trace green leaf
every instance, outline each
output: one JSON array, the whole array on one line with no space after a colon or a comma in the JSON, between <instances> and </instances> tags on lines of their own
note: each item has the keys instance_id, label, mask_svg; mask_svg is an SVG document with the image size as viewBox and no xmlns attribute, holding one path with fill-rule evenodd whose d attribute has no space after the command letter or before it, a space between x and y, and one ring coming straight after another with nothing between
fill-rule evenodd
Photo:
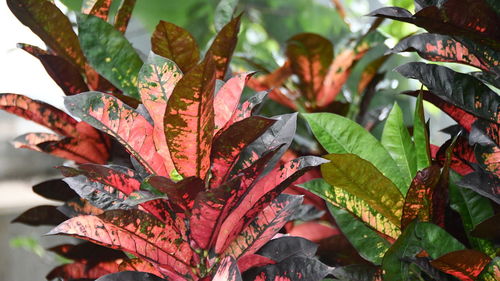
<instances>
[{"instance_id":1,"label":"green leaf","mask_svg":"<svg viewBox=\"0 0 500 281\"><path fill-rule=\"evenodd\" d=\"M378 140L357 123L341 116L328 113L313 113L311 114L302 114L309 124L315 136L328 153L352 153L372 163L382 174L393 182L404 195L409 187L406 183L396 163Z\"/></svg>"},{"instance_id":2,"label":"green leaf","mask_svg":"<svg viewBox=\"0 0 500 281\"><path fill-rule=\"evenodd\" d=\"M237 6L239 1L237 0L221 0L217 6L215 11L214 20L216 31L220 31L228 22L230 22Z\"/></svg>"},{"instance_id":3,"label":"green leaf","mask_svg":"<svg viewBox=\"0 0 500 281\"><path fill-rule=\"evenodd\" d=\"M328 207L330 212L343 233L349 241L363 258L377 265L382 264L382 260L384 255L390 246L389 242L382 238L374 231L369 228L362 222L355 218L353 215L346 211L332 205L328 203Z\"/></svg>"},{"instance_id":4,"label":"green leaf","mask_svg":"<svg viewBox=\"0 0 500 281\"><path fill-rule=\"evenodd\" d=\"M399 227L401 219L404 201L403 197L397 188L389 179L384 176L369 162L353 154L330 154L323 157L331 161L321 165L321 171L324 178L330 185L344 190L362 200L368 205L386 218L395 225Z\"/></svg>"},{"instance_id":5,"label":"green leaf","mask_svg":"<svg viewBox=\"0 0 500 281\"><path fill-rule=\"evenodd\" d=\"M80 14L77 18L80 43L83 51L89 62L99 73L121 90L128 96L139 99L139 95L136 87L138 73L143 64L141 59L132 46L123 35L110 24L95 16L85 15Z\"/></svg>"},{"instance_id":6,"label":"green leaf","mask_svg":"<svg viewBox=\"0 0 500 281\"><path fill-rule=\"evenodd\" d=\"M463 245L444 230L438 226L431 223L418 222L414 221L409 225L398 239L386 253L383 259L382 268L384 271L384 280L391 281L410 280L409 263L403 259L412 258L423 250L427 252L433 260L449 252L466 249Z\"/></svg>"},{"instance_id":7,"label":"green leaf","mask_svg":"<svg viewBox=\"0 0 500 281\"><path fill-rule=\"evenodd\" d=\"M472 236L470 233L478 224L494 215L493 209L488 199L469 189L460 187L455 184L459 180L460 176L453 172L450 175L452 179L450 185L450 207L454 210L459 213L467 235L468 239L473 247L491 256L495 254L495 250L493 245L490 241Z\"/></svg>"},{"instance_id":8,"label":"green leaf","mask_svg":"<svg viewBox=\"0 0 500 281\"><path fill-rule=\"evenodd\" d=\"M425 118L423 106L423 97L420 93L416 101L414 116L413 138L415 147L416 160L417 170L419 171L430 166L431 164L430 143L429 139L429 135L425 121Z\"/></svg>"},{"instance_id":9,"label":"green leaf","mask_svg":"<svg viewBox=\"0 0 500 281\"><path fill-rule=\"evenodd\" d=\"M358 217L358 219L364 222L373 229L396 239L401 233L399 228L399 224L395 224L375 210L366 202L341 188L330 185L323 179L315 179L298 186L300 186L314 193L322 198L332 205L343 209Z\"/></svg>"},{"instance_id":10,"label":"green leaf","mask_svg":"<svg viewBox=\"0 0 500 281\"><path fill-rule=\"evenodd\" d=\"M407 185L408 186L410 185L412 180L415 176L417 171L416 164L415 146L412 141L409 133L405 125L404 126L403 114L399 106L395 103L386 121L383 131L381 141L382 144L391 155L396 162L401 171Z\"/></svg>"}]
</instances>

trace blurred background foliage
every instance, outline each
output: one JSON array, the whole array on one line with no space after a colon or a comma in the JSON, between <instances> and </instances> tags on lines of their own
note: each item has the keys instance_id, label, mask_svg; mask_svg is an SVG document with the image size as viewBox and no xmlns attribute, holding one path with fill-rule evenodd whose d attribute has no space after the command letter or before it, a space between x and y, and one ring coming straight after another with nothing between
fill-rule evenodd
<instances>
[{"instance_id":1,"label":"blurred background foliage","mask_svg":"<svg viewBox=\"0 0 500 281\"><path fill-rule=\"evenodd\" d=\"M234 71L258 71L262 73L276 69L285 61L285 52L287 40L295 34L309 32L320 34L333 43L335 56L368 30L375 18L364 16L371 11L384 6L399 6L414 11L413 0L244 0L240 0L236 9L237 13L244 13L239 40L232 66ZM190 0L178 1L156 0L138 0L132 17L143 26L141 31L136 29L126 34L131 41L140 34L145 38L149 38L159 20L169 21L189 30L201 46L207 46L216 32L214 21L216 8L221 0ZM385 77L376 87L377 92L369 107L371 110L389 106L396 101L404 110L406 120L411 120L413 102L398 93L406 90L419 88L414 81L403 78L391 70L397 66L409 61L420 60L414 54L406 56L393 55L378 71L385 73ZM378 29L383 36L382 42L374 48L355 66L339 98L351 102L356 98L357 87L363 71L368 64L381 56L402 38L418 31L415 26L397 21L384 21ZM273 115L291 111L270 100L263 110L264 115L267 111ZM60 0L70 11L79 11L83 0ZM140 44L133 44L144 54L149 53L149 42L145 42L142 50ZM383 122L373 129L373 133L378 137ZM438 111L429 106L428 112L438 114ZM434 143L440 143L438 138Z\"/></svg>"}]
</instances>

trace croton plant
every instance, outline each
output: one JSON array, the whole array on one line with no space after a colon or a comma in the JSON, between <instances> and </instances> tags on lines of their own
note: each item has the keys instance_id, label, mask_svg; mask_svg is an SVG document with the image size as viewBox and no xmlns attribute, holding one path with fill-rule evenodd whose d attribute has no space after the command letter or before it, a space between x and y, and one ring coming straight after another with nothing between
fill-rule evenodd
<instances>
[{"instance_id":1,"label":"croton plant","mask_svg":"<svg viewBox=\"0 0 500 281\"><path fill-rule=\"evenodd\" d=\"M61 206L35 206L13 221L34 225L56 225L48 234L69 235L86 241L79 244L64 244L49 249L72 261L55 268L46 276L50 280L218 280L500 280L498 206L500 202L499 143L499 83L500 9L493 0L466 1L473 9L463 10L457 0L439 1L415 0L416 15L397 7L377 9L370 15L413 23L431 32L410 36L400 41L390 52L415 51L426 60L467 64L481 71L463 74L441 65L412 62L395 70L406 77L420 80L422 89L403 93L417 98L411 131L405 126L402 109L395 103L386 119L380 141L367 130L365 115L379 78L377 71L390 54L377 59L366 68L358 88L363 97L357 120L319 110L340 113L336 98L356 62L372 47L380 20L350 48L333 58L333 45L326 39L311 33L296 35L288 41L285 64L271 74L255 77L253 72L232 73L229 66L236 44L242 15L228 18L226 25L219 24L219 31L203 56L194 38L185 29L161 20L151 38L152 49L145 62L124 36L136 0L124 0L114 6L111 0L85 1L77 19L78 36L68 18L49 0L6 0L12 12L47 44L47 50L21 43L19 47L36 57L65 94L65 106L71 115L44 102L9 93L0 95L0 108L50 128L55 133L30 133L14 139L14 145L71 160L58 168L65 178L46 181L33 187L34 192L49 199L63 202ZM241 101L245 85L260 91L275 86L270 97L299 112L327 155L294 157L298 152L289 151L296 129L297 113L267 117L256 115L267 93L263 91ZM423 111L423 100L433 103L459 123L443 130L451 138L440 147L430 144L430 130ZM232 15L236 1L222 1L218 8ZM284 82L294 74L298 80Z\"/></svg>"}]
</instances>

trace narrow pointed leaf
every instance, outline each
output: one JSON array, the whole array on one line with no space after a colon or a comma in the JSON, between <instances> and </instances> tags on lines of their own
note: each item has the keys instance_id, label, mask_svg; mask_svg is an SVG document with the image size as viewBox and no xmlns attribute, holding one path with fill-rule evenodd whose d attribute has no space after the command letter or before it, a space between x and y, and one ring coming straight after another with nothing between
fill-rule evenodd
<instances>
[{"instance_id":1,"label":"narrow pointed leaf","mask_svg":"<svg viewBox=\"0 0 500 281\"><path fill-rule=\"evenodd\" d=\"M242 93L247 80L254 74L252 73L242 73L235 76L229 79L220 89L216 94L214 100L215 118L214 116L215 129L215 133L222 129L231 118L236 110L239 104Z\"/></svg>"},{"instance_id":2,"label":"narrow pointed leaf","mask_svg":"<svg viewBox=\"0 0 500 281\"><path fill-rule=\"evenodd\" d=\"M73 114L81 118L86 122L98 129L114 137L151 173L156 173L160 175L166 175L166 170L163 162L163 158L158 154L154 148L153 137L153 127L147 120L131 108L112 96L96 92L89 92L65 98L65 104L68 110Z\"/></svg>"},{"instance_id":3,"label":"narrow pointed leaf","mask_svg":"<svg viewBox=\"0 0 500 281\"><path fill-rule=\"evenodd\" d=\"M68 259L81 261L82 260L88 261L90 264L96 261L114 261L126 258L125 253L89 242L84 242L76 245L70 244L65 244L53 247L48 250Z\"/></svg>"},{"instance_id":4,"label":"narrow pointed leaf","mask_svg":"<svg viewBox=\"0 0 500 281\"><path fill-rule=\"evenodd\" d=\"M61 201L65 202L78 196L65 182L60 179L53 179L36 184L32 188L35 193L45 198L52 200Z\"/></svg>"},{"instance_id":5,"label":"narrow pointed leaf","mask_svg":"<svg viewBox=\"0 0 500 281\"><path fill-rule=\"evenodd\" d=\"M418 219L419 221L428 222L432 220L432 203L433 199L432 196L434 189L438 183L440 174L440 166L434 165L418 172L412 181L404 202L403 211L401 222L401 228L404 230L413 220Z\"/></svg>"},{"instance_id":6,"label":"narrow pointed leaf","mask_svg":"<svg viewBox=\"0 0 500 281\"><path fill-rule=\"evenodd\" d=\"M123 1L115 17L114 27L119 31L124 34L126 30L132 14L136 1L137 0L123 0Z\"/></svg>"},{"instance_id":7,"label":"narrow pointed leaf","mask_svg":"<svg viewBox=\"0 0 500 281\"><path fill-rule=\"evenodd\" d=\"M431 261L431 265L436 268L444 272L454 276L458 278L463 281L471 281L476 280L477 277L490 262L491 258L486 255L485 254L475 250L465 249L467 250L462 250L448 253L436 259Z\"/></svg>"},{"instance_id":8,"label":"narrow pointed leaf","mask_svg":"<svg viewBox=\"0 0 500 281\"><path fill-rule=\"evenodd\" d=\"M112 3L112 0L97 0L93 6L88 14L98 17L106 21L108 20L109 11Z\"/></svg>"},{"instance_id":9,"label":"narrow pointed leaf","mask_svg":"<svg viewBox=\"0 0 500 281\"><path fill-rule=\"evenodd\" d=\"M234 257L236 259L244 255L252 254L257 251L266 243L282 228L294 211L294 209L300 205L302 201L302 197L289 195L281 195L276 199L257 216L254 221L247 226L233 241L225 251L226 255Z\"/></svg>"},{"instance_id":10,"label":"narrow pointed leaf","mask_svg":"<svg viewBox=\"0 0 500 281\"><path fill-rule=\"evenodd\" d=\"M154 131L154 141L156 149L160 155L164 158L167 172L169 175L175 168L168 149L164 129L164 117L168 100L172 93L177 83L182 77L182 73L174 62L154 54L151 52L146 62L142 67L138 75L138 87L142 102L146 108L153 121Z\"/></svg>"},{"instance_id":11,"label":"narrow pointed leaf","mask_svg":"<svg viewBox=\"0 0 500 281\"><path fill-rule=\"evenodd\" d=\"M404 195L409 187L405 182L396 163L380 142L362 127L353 121L335 114L321 113L314 113L312 114L302 114L311 128L315 136L328 153L352 153L372 163L383 175L391 180Z\"/></svg>"},{"instance_id":12,"label":"narrow pointed leaf","mask_svg":"<svg viewBox=\"0 0 500 281\"><path fill-rule=\"evenodd\" d=\"M385 177L371 164L367 161L353 154L331 154L324 157L331 161L321 166L322 175L329 184L335 187L342 189L364 201L375 210L391 221L394 225L399 226L401 217L401 210L403 206L404 199L398 189L389 179ZM365 188L370 185L370 189Z\"/></svg>"},{"instance_id":13,"label":"narrow pointed leaf","mask_svg":"<svg viewBox=\"0 0 500 281\"><path fill-rule=\"evenodd\" d=\"M267 92L259 92L249 98L238 106L228 121L225 125L225 128L220 129L223 130L228 127L235 123L251 116L254 111L261 103L265 98L267 96Z\"/></svg>"},{"instance_id":14,"label":"narrow pointed leaf","mask_svg":"<svg viewBox=\"0 0 500 281\"><path fill-rule=\"evenodd\" d=\"M160 21L156 27L151 39L152 51L157 54L173 61L178 65L183 72L188 72L199 62L199 51L198 46L193 36L186 30L170 22Z\"/></svg>"},{"instance_id":15,"label":"narrow pointed leaf","mask_svg":"<svg viewBox=\"0 0 500 281\"><path fill-rule=\"evenodd\" d=\"M326 162L324 159L312 156L306 156L295 159L277 167L264 177L260 178L256 183L252 183L248 189L244 191L245 193L240 195L236 204L232 211L222 225L215 248L217 253L224 250L228 244L239 234L241 230L248 226L261 211L268 206L270 202L276 198L290 185L307 171Z\"/></svg>"},{"instance_id":16,"label":"narrow pointed leaf","mask_svg":"<svg viewBox=\"0 0 500 281\"><path fill-rule=\"evenodd\" d=\"M27 26L36 34L56 53L76 65L82 70L84 69L85 61L78 39L68 18L57 8L55 4L47 0L8 0L7 4L13 13L23 24Z\"/></svg>"},{"instance_id":17,"label":"narrow pointed leaf","mask_svg":"<svg viewBox=\"0 0 500 281\"><path fill-rule=\"evenodd\" d=\"M124 94L135 99L139 99L139 95L137 91L137 75L143 63L141 59L132 46L123 35L108 23L97 17L88 15L78 15L78 30L80 42L83 51L90 64L103 76L115 86L122 90Z\"/></svg>"},{"instance_id":18,"label":"narrow pointed leaf","mask_svg":"<svg viewBox=\"0 0 500 281\"><path fill-rule=\"evenodd\" d=\"M381 265L384 255L391 245L387 240L381 237L378 233L366 226L364 222L361 221L347 211L329 204L328 203L328 208L342 232L353 246L363 258L377 265Z\"/></svg>"},{"instance_id":19,"label":"narrow pointed leaf","mask_svg":"<svg viewBox=\"0 0 500 281\"><path fill-rule=\"evenodd\" d=\"M301 33L288 39L287 44L286 54L291 63L292 72L298 76L299 80L299 88L303 96L309 101L313 101L315 97L321 90L323 86L323 82L333 59L333 46L329 40L319 35L311 33Z\"/></svg>"},{"instance_id":20,"label":"narrow pointed leaf","mask_svg":"<svg viewBox=\"0 0 500 281\"><path fill-rule=\"evenodd\" d=\"M448 68L441 66L416 62L412 62L394 69L405 77L410 78L417 79L422 83L433 93L439 96L441 99L477 116L496 123L500 123L500 96L494 92L476 78L468 75L455 72Z\"/></svg>"},{"instance_id":21,"label":"narrow pointed leaf","mask_svg":"<svg viewBox=\"0 0 500 281\"><path fill-rule=\"evenodd\" d=\"M235 123L220 134L214 141L211 154L212 166L211 168L212 176L210 183L214 187L218 186L226 180L239 157L242 150L260 136L272 125L277 121L261 117L250 117Z\"/></svg>"},{"instance_id":22,"label":"narrow pointed leaf","mask_svg":"<svg viewBox=\"0 0 500 281\"><path fill-rule=\"evenodd\" d=\"M61 278L63 280L93 280L105 275L119 271L118 270L118 263L115 261L110 261L106 262L102 262L92 266L90 266L84 262L75 262L68 264L61 265L55 268L50 272L46 276L47 280L52 280L57 278Z\"/></svg>"},{"instance_id":23,"label":"narrow pointed leaf","mask_svg":"<svg viewBox=\"0 0 500 281\"><path fill-rule=\"evenodd\" d=\"M46 225L57 225L61 223L67 219L67 217L57 210L57 207L48 205L42 205L40 206L34 207L24 212L13 220L12 219L12 223L21 223L33 226Z\"/></svg>"},{"instance_id":24,"label":"narrow pointed leaf","mask_svg":"<svg viewBox=\"0 0 500 281\"><path fill-rule=\"evenodd\" d=\"M37 47L26 44L18 44L18 46L38 59L41 63L51 78L53 79L66 95L71 95L81 93L89 90L81 74L81 70L79 68L62 57L48 53L50 52L42 50Z\"/></svg>"},{"instance_id":25,"label":"narrow pointed leaf","mask_svg":"<svg viewBox=\"0 0 500 281\"><path fill-rule=\"evenodd\" d=\"M81 216L73 218L61 224L49 232L49 234L63 234L78 237L111 248L123 250L182 274L186 274L189 270L187 264L191 257L192 253L187 242L182 241L178 233L152 216L137 210L112 210L98 216Z\"/></svg>"},{"instance_id":26,"label":"narrow pointed leaf","mask_svg":"<svg viewBox=\"0 0 500 281\"><path fill-rule=\"evenodd\" d=\"M238 268L238 265L233 257L227 256L229 257L224 258L217 269L216 273L215 274L211 280L214 281L241 281L243 280L241 276L241 274Z\"/></svg>"},{"instance_id":27,"label":"narrow pointed leaf","mask_svg":"<svg viewBox=\"0 0 500 281\"><path fill-rule=\"evenodd\" d=\"M411 139L411 137L405 125L404 126L403 114L399 106L395 103L386 121L381 139L382 144L391 155L397 164L404 178L407 185L409 186L417 171L416 162L415 146Z\"/></svg>"},{"instance_id":28,"label":"narrow pointed leaf","mask_svg":"<svg viewBox=\"0 0 500 281\"><path fill-rule=\"evenodd\" d=\"M31 99L25 96L14 94L0 94L0 109L37 123L50 129L59 134L66 136L78 136L75 128L77 121L63 111L43 102Z\"/></svg>"},{"instance_id":29,"label":"narrow pointed leaf","mask_svg":"<svg viewBox=\"0 0 500 281\"><path fill-rule=\"evenodd\" d=\"M208 50L206 56L211 56L215 63L216 75L215 74L216 79L224 80L224 77L229 67L230 62L237 42L237 37L239 32L241 20L241 15L239 15L226 24L217 35L214 40L212 44Z\"/></svg>"},{"instance_id":30,"label":"narrow pointed leaf","mask_svg":"<svg viewBox=\"0 0 500 281\"><path fill-rule=\"evenodd\" d=\"M213 100L215 80L214 62L210 59L206 59L185 75L178 83L168 101L164 119L165 132L168 145L172 159L178 172L184 177L195 176L204 179L210 166L210 153L212 142L214 127L214 115Z\"/></svg>"},{"instance_id":31,"label":"narrow pointed leaf","mask_svg":"<svg viewBox=\"0 0 500 281\"><path fill-rule=\"evenodd\" d=\"M396 238L401 234L399 224L394 223L368 204L366 201L352 194L340 187L330 185L324 179L316 179L300 185L302 187L310 191L319 196L334 206L344 209L357 217L371 228L390 237Z\"/></svg>"},{"instance_id":32,"label":"narrow pointed leaf","mask_svg":"<svg viewBox=\"0 0 500 281\"><path fill-rule=\"evenodd\" d=\"M433 34L426 33L412 36L401 40L390 52L402 52L415 51L423 58L431 61L446 62L453 62L460 63L476 67L483 70L489 71L500 62L496 59L493 51L488 48L472 42L470 40L468 45L460 42L447 35Z\"/></svg>"},{"instance_id":33,"label":"narrow pointed leaf","mask_svg":"<svg viewBox=\"0 0 500 281\"><path fill-rule=\"evenodd\" d=\"M419 171L430 166L431 164L430 146L429 133L426 127L425 116L423 105L423 95L419 94L416 102L413 123L413 139L415 146L416 167L418 171Z\"/></svg>"}]
</instances>

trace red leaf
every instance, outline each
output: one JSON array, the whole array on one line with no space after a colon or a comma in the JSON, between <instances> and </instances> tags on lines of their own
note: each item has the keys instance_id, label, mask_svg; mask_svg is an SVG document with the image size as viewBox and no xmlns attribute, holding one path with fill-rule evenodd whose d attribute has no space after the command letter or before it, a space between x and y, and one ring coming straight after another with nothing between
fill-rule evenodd
<instances>
[{"instance_id":1,"label":"red leaf","mask_svg":"<svg viewBox=\"0 0 500 281\"><path fill-rule=\"evenodd\" d=\"M174 24L164 21L160 21L156 27L151 39L152 51L161 56L170 59L176 63L183 72L188 72L194 67L195 67L199 60L199 51L197 43L191 34L186 30Z\"/></svg>"},{"instance_id":2,"label":"red leaf","mask_svg":"<svg viewBox=\"0 0 500 281\"><path fill-rule=\"evenodd\" d=\"M48 128L61 135L66 136L77 136L76 127L77 121L64 112L46 103L28 98L24 96L15 94L0 94L0 109L1 109L24 118L30 120Z\"/></svg>"},{"instance_id":3,"label":"red leaf","mask_svg":"<svg viewBox=\"0 0 500 281\"><path fill-rule=\"evenodd\" d=\"M75 262L68 264L62 265L55 268L46 276L47 280L52 280L58 278L65 280L85 279L89 279L93 280L105 275L116 272L118 272L118 261L108 261L106 262L101 262L95 265L91 266L83 262Z\"/></svg>"},{"instance_id":4,"label":"red leaf","mask_svg":"<svg viewBox=\"0 0 500 281\"><path fill-rule=\"evenodd\" d=\"M131 259L123 261L119 266L119 271L134 271L145 272L150 273L157 276L162 277L162 274L149 262L143 259L137 258L133 258L135 259Z\"/></svg>"},{"instance_id":5,"label":"red leaf","mask_svg":"<svg viewBox=\"0 0 500 281\"><path fill-rule=\"evenodd\" d=\"M240 105L237 108L223 128L222 127L221 131L225 131L230 126L235 123L251 116L255 107L260 104L267 94L266 92L260 92L251 97Z\"/></svg>"},{"instance_id":6,"label":"red leaf","mask_svg":"<svg viewBox=\"0 0 500 281\"><path fill-rule=\"evenodd\" d=\"M286 55L291 63L292 72L299 77L299 82L298 86L303 96L309 101L314 101L315 97L321 90L323 86L323 82L333 59L333 46L329 40L319 35L312 33L301 33L290 38L287 43Z\"/></svg>"},{"instance_id":7,"label":"red leaf","mask_svg":"<svg viewBox=\"0 0 500 281\"><path fill-rule=\"evenodd\" d=\"M215 117L214 115L215 133L216 133L223 128L226 123L230 120L237 108L245 85L248 80L254 73L242 73L234 76L226 82L216 94L214 100L214 105Z\"/></svg>"},{"instance_id":8,"label":"red leaf","mask_svg":"<svg viewBox=\"0 0 500 281\"><path fill-rule=\"evenodd\" d=\"M115 17L115 20L114 25L116 29L122 33L125 33L126 30L134 8L136 1L137 0L123 0L123 1Z\"/></svg>"},{"instance_id":9,"label":"red leaf","mask_svg":"<svg viewBox=\"0 0 500 281\"><path fill-rule=\"evenodd\" d=\"M454 276L458 278L463 281L473 281L489 263L492 259L480 251L469 249L465 250L461 250L448 253L432 261L431 260L431 265L436 268L444 272Z\"/></svg>"},{"instance_id":10,"label":"red leaf","mask_svg":"<svg viewBox=\"0 0 500 281\"><path fill-rule=\"evenodd\" d=\"M171 201L180 207L185 211L191 211L193 207L196 196L201 192L205 190L205 183L200 179L196 177L191 177L185 178L179 182L175 183L167 178L158 176L154 176L147 179L147 183L148 183L155 188L161 192L165 193L168 197L169 201Z\"/></svg>"},{"instance_id":11,"label":"red leaf","mask_svg":"<svg viewBox=\"0 0 500 281\"><path fill-rule=\"evenodd\" d=\"M223 251L227 246L240 232L244 228L253 221L256 215L260 212L286 188L308 170L327 161L323 159L311 156L307 156L292 160L286 164L276 168L267 175L251 186L239 197L238 202L222 225L220 234L218 235L215 248L216 252Z\"/></svg>"},{"instance_id":12,"label":"red leaf","mask_svg":"<svg viewBox=\"0 0 500 281\"><path fill-rule=\"evenodd\" d=\"M215 63L216 74L215 77L217 79L223 80L229 66L230 61L237 43L237 37L239 32L241 19L242 14L233 19L222 28L215 38L212 44L207 52L206 57L211 57Z\"/></svg>"},{"instance_id":13,"label":"red leaf","mask_svg":"<svg viewBox=\"0 0 500 281\"><path fill-rule=\"evenodd\" d=\"M153 121L154 129L154 135L153 137L156 149L160 155L165 159L165 167L169 175L175 168L168 149L164 129L164 116L167 105L167 101L172 93L176 84L182 77L182 73L175 63L169 60L153 54L150 54L147 61L142 67L138 75L138 88L142 101Z\"/></svg>"},{"instance_id":14,"label":"red leaf","mask_svg":"<svg viewBox=\"0 0 500 281\"><path fill-rule=\"evenodd\" d=\"M166 138L172 159L178 172L184 177L195 176L204 179L210 167L210 153L214 129L214 119L213 96L215 81L214 62L209 58L195 67L180 80L174 90L167 104L164 120Z\"/></svg>"},{"instance_id":15,"label":"red leaf","mask_svg":"<svg viewBox=\"0 0 500 281\"><path fill-rule=\"evenodd\" d=\"M237 264L235 259L231 257L227 256L229 257L224 258L220 264L214 276L211 280L214 281L241 281L243 280Z\"/></svg>"},{"instance_id":16,"label":"red leaf","mask_svg":"<svg viewBox=\"0 0 500 281\"><path fill-rule=\"evenodd\" d=\"M403 212L401 220L401 229L403 230L414 220L418 218L420 221L427 222L432 220L432 203L433 199L432 197L434 189L438 183L440 174L440 167L437 165L433 165L429 167L417 172L416 176L413 179L406 196L403 208Z\"/></svg>"},{"instance_id":17,"label":"red leaf","mask_svg":"<svg viewBox=\"0 0 500 281\"><path fill-rule=\"evenodd\" d=\"M151 173L155 173L161 175L166 175L166 170L164 165L162 156L155 151L153 140L153 127L145 118L116 98L112 96L96 92L87 92L87 93L66 97L65 104L69 111L78 116L91 125L114 137Z\"/></svg>"},{"instance_id":18,"label":"red leaf","mask_svg":"<svg viewBox=\"0 0 500 281\"><path fill-rule=\"evenodd\" d=\"M306 239L317 243L324 239L328 238L335 235L339 235L340 231L336 228L330 225L316 221L308 221L310 222L305 222L298 225L294 225L287 233L291 236L301 237Z\"/></svg>"},{"instance_id":19,"label":"red leaf","mask_svg":"<svg viewBox=\"0 0 500 281\"><path fill-rule=\"evenodd\" d=\"M249 117L232 125L217 135L213 143L211 152L212 166L211 168L212 176L210 184L213 188L218 186L228 179L229 173L238 159L240 154L244 148L255 140L265 132L271 125L275 123L275 120L261 117Z\"/></svg>"},{"instance_id":20,"label":"red leaf","mask_svg":"<svg viewBox=\"0 0 500 281\"><path fill-rule=\"evenodd\" d=\"M270 264L274 264L277 262L272 259L264 256L263 256L256 254L249 254L251 255L246 255L237 260L238 267L240 271L240 272L244 272L251 268L265 266Z\"/></svg>"},{"instance_id":21,"label":"red leaf","mask_svg":"<svg viewBox=\"0 0 500 281\"><path fill-rule=\"evenodd\" d=\"M79 41L68 18L50 1L46 0L8 0L7 4L12 12L23 24L27 26L44 41L47 46L56 53L79 67L83 72L85 64L85 58L81 50Z\"/></svg>"},{"instance_id":22,"label":"red leaf","mask_svg":"<svg viewBox=\"0 0 500 281\"><path fill-rule=\"evenodd\" d=\"M302 200L301 196L285 195L281 195L268 206L247 226L235 238L229 245L224 254L233 257L237 259L245 255L253 254L272 238L284 225L297 207L301 204Z\"/></svg>"},{"instance_id":23,"label":"red leaf","mask_svg":"<svg viewBox=\"0 0 500 281\"><path fill-rule=\"evenodd\" d=\"M454 145L452 155L450 166L453 170L463 176L470 173L474 171L471 164L477 163L476 158L474 152L474 147L470 146L467 139L463 137L459 137L456 142L455 147ZM446 158L446 149L448 148L452 141L448 140L440 147L436 154L435 159L442 165L444 165Z\"/></svg>"},{"instance_id":24,"label":"red leaf","mask_svg":"<svg viewBox=\"0 0 500 281\"><path fill-rule=\"evenodd\" d=\"M476 152L477 158L485 168L488 171L494 174L499 178L500 178L500 148L497 146L494 146L490 147L478 147L476 148Z\"/></svg>"},{"instance_id":25,"label":"red leaf","mask_svg":"<svg viewBox=\"0 0 500 281\"><path fill-rule=\"evenodd\" d=\"M222 223L229 213L235 201L239 199L238 197L239 193L238 190L242 179L238 177L218 187L205 192L201 192L197 196L192 210L192 214L190 218L191 235L200 248L208 250L215 242L219 234Z\"/></svg>"},{"instance_id":26,"label":"red leaf","mask_svg":"<svg viewBox=\"0 0 500 281\"><path fill-rule=\"evenodd\" d=\"M88 91L89 89L82 76L79 68L65 59L56 55L51 54L37 47L26 44L18 44L18 46L38 59L42 64L49 75L63 91L67 95L72 95Z\"/></svg>"},{"instance_id":27,"label":"red leaf","mask_svg":"<svg viewBox=\"0 0 500 281\"><path fill-rule=\"evenodd\" d=\"M190 272L188 264L191 258L192 253L188 243L182 240L181 236L172 229L170 225L166 225L150 215L138 210L112 210L104 213L98 216L81 216L70 219L51 230L48 234L63 234L85 239L104 246L116 249L120 249L141 257L158 265L182 274L186 274Z\"/></svg>"}]
</instances>

